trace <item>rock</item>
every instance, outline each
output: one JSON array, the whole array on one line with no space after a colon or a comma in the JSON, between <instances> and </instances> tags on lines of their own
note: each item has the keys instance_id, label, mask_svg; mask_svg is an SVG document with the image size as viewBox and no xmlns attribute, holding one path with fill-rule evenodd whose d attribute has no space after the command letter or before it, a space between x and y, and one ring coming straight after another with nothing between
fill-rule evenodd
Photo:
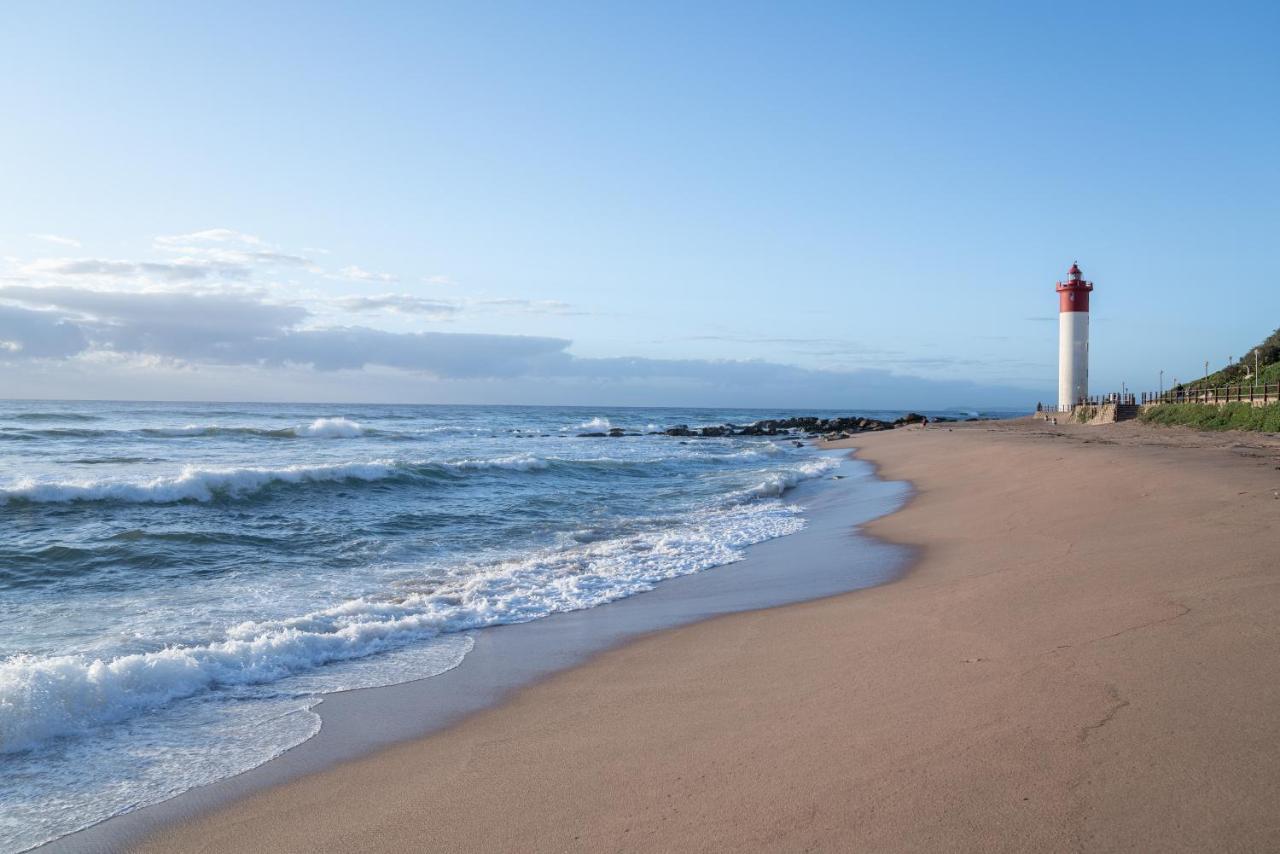
<instances>
[{"instance_id":1,"label":"rock","mask_svg":"<svg viewBox=\"0 0 1280 854\"><path fill-rule=\"evenodd\" d=\"M913 413L892 423L861 416L844 416L825 418L814 416L800 416L783 419L766 419L747 425L740 426L730 423L690 429L687 425L675 425L659 432L663 435L685 437L776 436L794 436L798 434L811 438L831 433L855 434L859 432L886 430L903 423L914 423L924 417Z\"/></svg>"}]
</instances>

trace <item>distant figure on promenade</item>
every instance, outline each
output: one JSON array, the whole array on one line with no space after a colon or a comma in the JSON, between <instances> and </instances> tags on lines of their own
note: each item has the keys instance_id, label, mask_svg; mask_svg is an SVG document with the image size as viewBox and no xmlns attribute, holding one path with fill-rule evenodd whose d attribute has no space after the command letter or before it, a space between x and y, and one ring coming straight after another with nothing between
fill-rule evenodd
<instances>
[{"instance_id":1,"label":"distant figure on promenade","mask_svg":"<svg viewBox=\"0 0 1280 854\"><path fill-rule=\"evenodd\" d=\"M921 423L921 429L928 427L929 420L927 416L922 416Z\"/></svg>"}]
</instances>

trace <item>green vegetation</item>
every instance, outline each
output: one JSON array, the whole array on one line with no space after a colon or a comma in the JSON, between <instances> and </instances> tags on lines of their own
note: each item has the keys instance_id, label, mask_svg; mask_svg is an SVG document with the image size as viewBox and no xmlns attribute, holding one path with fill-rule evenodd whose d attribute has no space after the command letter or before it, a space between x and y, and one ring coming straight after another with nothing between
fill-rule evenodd
<instances>
[{"instance_id":1,"label":"green vegetation","mask_svg":"<svg viewBox=\"0 0 1280 854\"><path fill-rule=\"evenodd\" d=\"M1255 379L1251 376L1254 364L1254 349L1258 350L1259 375L1256 380L1256 384L1273 384L1280 383L1280 328L1260 343L1248 349L1238 361L1204 378L1178 385L1173 389L1191 391L1203 388L1218 388L1230 386L1240 386L1249 387L1255 385Z\"/></svg>"},{"instance_id":2,"label":"green vegetation","mask_svg":"<svg viewBox=\"0 0 1280 854\"><path fill-rule=\"evenodd\" d=\"M1222 405L1185 403L1181 404L1165 404L1147 408L1139 417L1144 422L1168 426L1177 425L1206 430L1246 430L1270 432L1280 432L1280 403L1257 407L1244 403L1233 403Z\"/></svg>"}]
</instances>

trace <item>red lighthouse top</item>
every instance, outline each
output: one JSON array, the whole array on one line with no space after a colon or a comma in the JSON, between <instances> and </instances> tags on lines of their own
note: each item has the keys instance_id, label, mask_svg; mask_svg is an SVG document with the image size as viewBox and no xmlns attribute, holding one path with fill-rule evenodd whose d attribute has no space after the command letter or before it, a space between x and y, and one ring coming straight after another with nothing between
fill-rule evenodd
<instances>
[{"instance_id":1,"label":"red lighthouse top","mask_svg":"<svg viewBox=\"0 0 1280 854\"><path fill-rule=\"evenodd\" d=\"M1082 280L1082 272L1074 261L1068 272L1068 280L1064 282L1057 282L1056 289L1060 297L1060 313L1071 312L1089 312L1089 295L1093 288L1093 283Z\"/></svg>"}]
</instances>

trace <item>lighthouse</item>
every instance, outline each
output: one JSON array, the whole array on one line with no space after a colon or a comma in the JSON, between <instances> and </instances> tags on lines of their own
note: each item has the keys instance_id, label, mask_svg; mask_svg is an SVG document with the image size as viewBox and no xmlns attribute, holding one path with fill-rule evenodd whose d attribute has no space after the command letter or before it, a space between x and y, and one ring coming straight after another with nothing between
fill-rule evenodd
<instances>
[{"instance_id":1,"label":"lighthouse","mask_svg":"<svg viewBox=\"0 0 1280 854\"><path fill-rule=\"evenodd\" d=\"M1082 279L1082 272L1074 262L1068 272L1068 281L1057 283L1056 290L1059 296L1059 409L1066 411L1088 395L1088 369L1089 297L1094 285Z\"/></svg>"}]
</instances>

